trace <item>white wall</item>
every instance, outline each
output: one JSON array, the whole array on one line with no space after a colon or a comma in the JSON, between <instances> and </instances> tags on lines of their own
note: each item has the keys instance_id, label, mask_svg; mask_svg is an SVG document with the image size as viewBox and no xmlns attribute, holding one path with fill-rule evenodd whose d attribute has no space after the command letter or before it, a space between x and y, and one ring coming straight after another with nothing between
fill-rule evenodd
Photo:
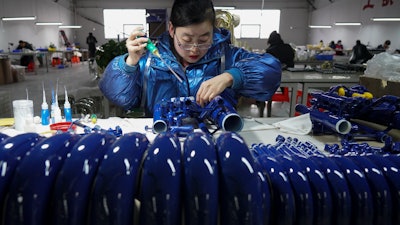
<instances>
[{"instance_id":1,"label":"white wall","mask_svg":"<svg viewBox=\"0 0 400 225\"><path fill-rule=\"evenodd\" d=\"M280 32L284 41L299 45L312 44L318 43L321 38L326 44L332 40L336 41L341 39L345 48L351 48L357 39L372 47L376 47L387 39L391 39L393 48L400 48L400 22L371 22L370 17L400 17L400 2L393 0L393 5L384 7L381 0L370 0L375 6L371 9L362 10L363 5L367 4L368 0L335 0L331 1L323 0L315 0L316 10L310 10L306 1L293 0L285 1L265 1L264 9L281 9L281 19ZM77 14L73 13L71 0L29 0L0 0L0 17L15 16L37 16L37 21L42 21L58 19L70 24L76 23L82 25L83 29L64 29L70 42L79 43L83 48L87 48L85 41L89 32L93 32L100 45L106 42L104 38L103 17L103 8L165 8L169 11L173 1L162 0L158 1L120 0L111 1L107 0L93 0L77 1ZM32 43L36 47L44 47L54 42L58 47L63 47L63 42L60 37L58 27L54 26L49 27L35 26L33 21L6 22L0 20L0 50L7 51L8 43L14 43L14 49L19 40L25 40ZM230 5L234 4L239 9L256 9L261 8L261 1L250 1L242 2L213 0L216 6ZM309 29L308 24L326 24L333 25L335 21L342 22L360 21L363 25L358 27L343 27L335 26L331 29ZM243 39L252 49L265 49L267 40L249 39Z\"/></svg>"},{"instance_id":2,"label":"white wall","mask_svg":"<svg viewBox=\"0 0 400 225\"><path fill-rule=\"evenodd\" d=\"M0 49L7 51L8 43L14 43L14 49L19 40L25 40L31 43L36 47L45 47L54 42L58 48L62 48L64 43L60 37L58 26L37 26L33 23L37 21L60 20L66 24L78 24L84 27L81 29L64 29L70 42L80 44L82 48L87 48L86 42L86 38L89 32L92 32L97 39L99 45L108 41L104 38L103 17L103 8L167 8L168 13L173 1L139 1L133 0L127 1L123 0L117 1L100 0L92 1L77 1L77 7L76 14L74 14L70 0L59 0L56 2L53 0L0 0L0 16L38 16L36 21L15 21L4 22L0 21ZM266 1L263 9L281 9L281 19L280 32L284 41L302 45L306 43L307 39L308 9L305 1L295 0L289 1ZM244 39L240 41L246 42L252 49L265 49L267 45L267 39ZM248 1L244 2L234 2L237 9L261 9L261 1ZM215 6L232 5L232 2L214 1Z\"/></svg>"},{"instance_id":3,"label":"white wall","mask_svg":"<svg viewBox=\"0 0 400 225\"><path fill-rule=\"evenodd\" d=\"M325 0L317 0L315 4L317 10L312 11L310 14L310 24L317 25L333 25L332 29L309 29L308 43L315 44L322 40L327 44L332 40L336 41L341 39L345 49L350 49L354 45L356 40L361 40L362 43L369 44L371 48L374 48L388 39L392 42L391 48L400 49L400 22L374 22L369 19L373 17L400 17L400 1L393 1L393 5L382 6L382 0L371 0L370 3L374 4L374 8L370 8L363 10L363 6L367 4L368 0L337 0L332 3ZM362 26L335 26L334 22L352 22L357 21L362 23Z\"/></svg>"},{"instance_id":4,"label":"white wall","mask_svg":"<svg viewBox=\"0 0 400 225\"><path fill-rule=\"evenodd\" d=\"M25 16L36 16L36 21L0 21L0 50L8 51L8 43L14 43L13 49L17 47L19 40L24 40L33 44L36 48L48 46L50 43L54 43L59 48L64 47L64 42L60 37L58 26L36 26L34 22L48 22L57 20L64 22L65 25L73 24L74 15L70 9L67 0L64 2L56 3L50 0L15 0L11 1L7 0L0 0L0 17ZM74 38L73 31L69 29L65 29L68 38L71 43L75 41Z\"/></svg>"},{"instance_id":5,"label":"white wall","mask_svg":"<svg viewBox=\"0 0 400 225\"><path fill-rule=\"evenodd\" d=\"M307 7L301 6L297 6L300 8L286 8L281 5L281 18L280 31L281 35L285 42L297 44L304 45L307 39L308 11ZM84 29L80 29L77 35L78 42L84 42L88 32L93 32L97 39L99 44L104 43L107 41L104 37L104 28L100 25L91 21L96 21L100 23L104 24L103 17L103 8L78 8L78 15L82 15L84 17L78 17L78 23L83 25ZM241 39L240 41L244 42L248 45L253 49L265 49L267 46L267 39ZM275 9L280 8L277 6L275 7L264 7L264 9ZM168 13L171 9L167 8ZM86 20L90 17L90 21Z\"/></svg>"}]
</instances>

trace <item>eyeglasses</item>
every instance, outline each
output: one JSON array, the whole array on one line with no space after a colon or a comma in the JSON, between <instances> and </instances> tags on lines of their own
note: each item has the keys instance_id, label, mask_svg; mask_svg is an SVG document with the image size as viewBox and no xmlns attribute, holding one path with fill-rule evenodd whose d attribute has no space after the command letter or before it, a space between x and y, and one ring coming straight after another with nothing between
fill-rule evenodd
<instances>
[{"instance_id":1,"label":"eyeglasses","mask_svg":"<svg viewBox=\"0 0 400 225\"><path fill-rule=\"evenodd\" d=\"M178 45L180 48L186 51L190 51L193 48L198 48L200 50L208 50L210 47L211 49L212 43L197 44L198 43L192 44L183 44L178 40L180 39L176 38ZM174 36L176 37L175 34Z\"/></svg>"}]
</instances>

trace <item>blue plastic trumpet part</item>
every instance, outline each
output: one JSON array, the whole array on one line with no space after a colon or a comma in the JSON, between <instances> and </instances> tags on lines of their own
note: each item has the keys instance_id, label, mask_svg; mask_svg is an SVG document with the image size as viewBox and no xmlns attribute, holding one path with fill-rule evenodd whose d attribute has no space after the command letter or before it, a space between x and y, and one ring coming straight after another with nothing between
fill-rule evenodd
<instances>
[{"instance_id":1,"label":"blue plastic trumpet part","mask_svg":"<svg viewBox=\"0 0 400 225\"><path fill-rule=\"evenodd\" d=\"M239 132L243 127L243 122L241 117L237 113L233 106L227 101L225 101L222 97L218 96L204 107L202 107L196 103L193 97L174 98L170 100L163 100L155 105L153 116L153 131L156 133L161 133L167 131L171 131L171 127L193 126L193 129L199 128L205 132L211 133L210 132L207 127L208 122L216 125L216 130L221 129L226 131ZM175 128L176 133L181 130Z\"/></svg>"},{"instance_id":2,"label":"blue plastic trumpet part","mask_svg":"<svg viewBox=\"0 0 400 225\"><path fill-rule=\"evenodd\" d=\"M362 169L365 175L372 194L374 206L373 215L373 224L392 224L392 216L393 212L392 200L389 186L380 168L377 166L370 160L364 156L350 156L349 158L358 166Z\"/></svg>"},{"instance_id":3,"label":"blue plastic trumpet part","mask_svg":"<svg viewBox=\"0 0 400 225\"><path fill-rule=\"evenodd\" d=\"M53 216L51 224L85 224L88 211L89 203L93 181L100 163L109 146L115 141L115 136L104 133L91 133L85 135L75 144L65 160L63 165L60 171L54 186L54 196L55 202L53 202L52 212L47 215Z\"/></svg>"},{"instance_id":4,"label":"blue plastic trumpet part","mask_svg":"<svg viewBox=\"0 0 400 225\"><path fill-rule=\"evenodd\" d=\"M386 157L382 157L381 155L371 154L366 154L365 157L366 157L374 163L382 172L385 177L390 189L391 198L392 202L392 209L394 210L392 214L392 223L390 224L400 224L400 214L395 210L400 208L400 177L399 166L391 160L390 160Z\"/></svg>"},{"instance_id":5,"label":"blue plastic trumpet part","mask_svg":"<svg viewBox=\"0 0 400 225\"><path fill-rule=\"evenodd\" d=\"M391 129L400 129L400 97L391 95L386 95L379 98L370 98L354 96L352 95L355 94L367 91L365 87L358 85L348 88L340 85L332 87L329 92L315 93L311 93L312 97L310 111L321 111L339 118L343 118L355 124L349 134L344 137L348 139L359 138L369 138L380 139L384 138ZM372 129L367 129L367 126L362 126L353 122L357 119L358 120L366 121L385 126L387 126L386 130L380 131ZM320 124L314 128L320 132L326 132ZM345 93L341 95L337 94L339 89L343 89Z\"/></svg>"},{"instance_id":6,"label":"blue plastic trumpet part","mask_svg":"<svg viewBox=\"0 0 400 225\"><path fill-rule=\"evenodd\" d=\"M261 148L260 152L264 152L264 154L268 157L274 158L278 163L282 165L284 171L291 183L294 195L295 201L296 210L296 214L294 223L299 224L313 224L315 212L314 205L313 192L310 181L307 175L299 165L293 160L293 156L297 154L301 155L300 151L297 150L295 151L292 150L292 144L297 144L297 140L294 140L290 138L285 139L281 136L278 136L276 145L257 146ZM329 204L327 199L322 199L322 205L326 203L326 207L329 211Z\"/></svg>"},{"instance_id":7,"label":"blue plastic trumpet part","mask_svg":"<svg viewBox=\"0 0 400 225\"><path fill-rule=\"evenodd\" d=\"M384 141L384 146L382 147L378 147L372 146L367 143L363 142L354 142L348 141L344 139L341 141L341 145L337 144L326 144L324 150L334 155L361 155L370 153L375 154L384 154L388 153L393 154L398 153L399 146L399 142L394 142L392 141L392 137L388 136L387 136Z\"/></svg>"},{"instance_id":8,"label":"blue plastic trumpet part","mask_svg":"<svg viewBox=\"0 0 400 225\"><path fill-rule=\"evenodd\" d=\"M303 155L293 154L291 157L294 162L298 164L301 168L303 173L306 174L309 181L312 192L312 196L314 204L314 222L318 222L320 224L330 224L331 220L334 215L332 214L333 206L331 193L328 181L323 172L318 165L313 162Z\"/></svg>"},{"instance_id":9,"label":"blue plastic trumpet part","mask_svg":"<svg viewBox=\"0 0 400 225\"><path fill-rule=\"evenodd\" d=\"M373 197L369 186L363 170L347 157L339 156L333 156L329 157L339 166L345 176L349 186L352 205L352 209L351 224L357 224L372 225L374 212L373 205Z\"/></svg>"},{"instance_id":10,"label":"blue plastic trumpet part","mask_svg":"<svg viewBox=\"0 0 400 225\"><path fill-rule=\"evenodd\" d=\"M350 122L343 118L342 117L327 113L321 112L318 110L309 110L306 106L302 105L296 105L296 110L303 114L308 113L310 113L310 117L314 127L313 128L318 126L322 128L322 132L324 132L323 128L327 128L334 132L341 134L348 134L351 130L352 126Z\"/></svg>"},{"instance_id":11,"label":"blue plastic trumpet part","mask_svg":"<svg viewBox=\"0 0 400 225\"><path fill-rule=\"evenodd\" d=\"M330 158L323 155L314 155L307 158L316 164L324 174L329 184L332 198L332 224L350 224L352 212L351 197L350 190L347 183L346 177L342 171Z\"/></svg>"},{"instance_id":12,"label":"blue plastic trumpet part","mask_svg":"<svg viewBox=\"0 0 400 225\"><path fill-rule=\"evenodd\" d=\"M166 116L168 111L168 104L164 99L154 107L153 118L153 130L155 133L159 133L166 132L168 128L168 121Z\"/></svg>"},{"instance_id":13,"label":"blue plastic trumpet part","mask_svg":"<svg viewBox=\"0 0 400 225\"><path fill-rule=\"evenodd\" d=\"M165 132L157 135L153 142L149 147L143 160L142 173L141 171L140 192L138 198L140 202L139 224L154 225L172 225L181 224L181 183L182 177L181 166L181 146L177 136L169 132Z\"/></svg>"},{"instance_id":14,"label":"blue plastic trumpet part","mask_svg":"<svg viewBox=\"0 0 400 225\"><path fill-rule=\"evenodd\" d=\"M354 85L351 87L347 87L342 85L338 85L336 86L332 86L329 90L330 93L339 92L341 91L338 89L343 89L344 93L343 92L344 96L348 97L352 97L355 93L359 94L363 94L368 91L366 87L361 85Z\"/></svg>"},{"instance_id":15,"label":"blue plastic trumpet part","mask_svg":"<svg viewBox=\"0 0 400 225\"><path fill-rule=\"evenodd\" d=\"M133 224L134 200L138 192L137 185L142 157L149 144L148 140L144 134L134 132L128 133L122 136L109 147L100 165L95 178L93 192L91 200L90 220L89 224L106 225L126 225Z\"/></svg>"},{"instance_id":16,"label":"blue plastic trumpet part","mask_svg":"<svg viewBox=\"0 0 400 225\"><path fill-rule=\"evenodd\" d=\"M40 141L26 155L19 164L16 170L11 183L8 197L5 206L5 224L41 225L46 224L48 216L48 210L51 206L50 202L53 186L59 171L68 153L79 139L80 135L72 135L69 133L62 133L64 134L55 135Z\"/></svg>"},{"instance_id":17,"label":"blue plastic trumpet part","mask_svg":"<svg viewBox=\"0 0 400 225\"><path fill-rule=\"evenodd\" d=\"M5 198L8 193L10 184L13 177L16 169L18 165L25 155L38 142L43 138L36 133L25 133L16 136L7 138L0 143L0 172L1 170L0 179L0 218L2 218L1 213L2 215L4 204ZM1 219L0 222L1 225Z\"/></svg>"},{"instance_id":18,"label":"blue plastic trumpet part","mask_svg":"<svg viewBox=\"0 0 400 225\"><path fill-rule=\"evenodd\" d=\"M0 132L0 145L1 143L4 139L5 139L9 137L9 136L5 134Z\"/></svg>"},{"instance_id":19,"label":"blue plastic trumpet part","mask_svg":"<svg viewBox=\"0 0 400 225\"><path fill-rule=\"evenodd\" d=\"M270 224L279 225L289 225L294 224L295 218L295 200L294 195L289 178L287 176L280 163L279 163L272 157L268 157L266 154L256 155L255 157L268 175L271 189L271 201Z\"/></svg>"},{"instance_id":20,"label":"blue plastic trumpet part","mask_svg":"<svg viewBox=\"0 0 400 225\"><path fill-rule=\"evenodd\" d=\"M301 167L289 157L281 155L276 157L276 160L283 165L283 167L292 185L293 190L295 197L296 213L295 224L312 224L314 220L314 202L310 182L306 174L303 173Z\"/></svg>"},{"instance_id":21,"label":"blue plastic trumpet part","mask_svg":"<svg viewBox=\"0 0 400 225\"><path fill-rule=\"evenodd\" d=\"M238 134L231 132L223 132L216 141L218 161L221 173L220 180L220 188L221 192L220 205L220 223L233 225L246 224L265 224L269 219L270 211L272 206L270 201L271 195L269 188L265 181L264 173L258 169L259 167L255 165L256 163L251 153L244 140Z\"/></svg>"},{"instance_id":22,"label":"blue plastic trumpet part","mask_svg":"<svg viewBox=\"0 0 400 225\"><path fill-rule=\"evenodd\" d=\"M339 117L343 117L347 119L359 119L387 126L391 128L400 128L400 120L399 107L400 99L398 96L386 95L379 98L374 98L370 99L358 97L344 96L339 96L334 90L329 92L319 93L312 93L313 100L312 101L312 107L315 109L323 109ZM335 90L335 86L330 89ZM361 89L358 85L356 88Z\"/></svg>"},{"instance_id":23,"label":"blue plastic trumpet part","mask_svg":"<svg viewBox=\"0 0 400 225\"><path fill-rule=\"evenodd\" d=\"M225 131L238 132L242 130L244 124L242 118L238 115L236 111L230 103L224 100L221 96L217 96L205 107L210 110L203 111L199 118L207 118L214 122L220 128Z\"/></svg>"},{"instance_id":24,"label":"blue plastic trumpet part","mask_svg":"<svg viewBox=\"0 0 400 225\"><path fill-rule=\"evenodd\" d=\"M184 177L183 184L185 224L212 225L217 225L218 219L218 203L219 195L218 190L219 186L218 184L219 174L217 162L217 157L213 140L210 135L202 132L196 132L188 135L184 143L183 158L183 169Z\"/></svg>"},{"instance_id":25,"label":"blue plastic trumpet part","mask_svg":"<svg viewBox=\"0 0 400 225\"><path fill-rule=\"evenodd\" d=\"M94 126L93 128L82 123L78 120L76 120L72 122L71 126L74 125L76 125L83 128L85 134L89 134L95 132L106 133L110 135L114 135L116 137L120 137L123 133L123 132L120 126L116 126L116 128L114 129L109 128L108 130L102 128L98 125Z\"/></svg>"}]
</instances>

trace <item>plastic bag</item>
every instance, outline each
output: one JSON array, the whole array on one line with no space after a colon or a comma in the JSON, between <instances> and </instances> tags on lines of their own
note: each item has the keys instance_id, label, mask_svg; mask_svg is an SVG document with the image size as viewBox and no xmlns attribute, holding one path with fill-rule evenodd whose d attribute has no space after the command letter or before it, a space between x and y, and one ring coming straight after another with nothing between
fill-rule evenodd
<instances>
[{"instance_id":1,"label":"plastic bag","mask_svg":"<svg viewBox=\"0 0 400 225\"><path fill-rule=\"evenodd\" d=\"M367 67L364 73L366 76L392 81L400 81L400 56L398 55L392 55L385 52L382 53L378 54L377 54L370 60L367 63Z\"/></svg>"}]
</instances>

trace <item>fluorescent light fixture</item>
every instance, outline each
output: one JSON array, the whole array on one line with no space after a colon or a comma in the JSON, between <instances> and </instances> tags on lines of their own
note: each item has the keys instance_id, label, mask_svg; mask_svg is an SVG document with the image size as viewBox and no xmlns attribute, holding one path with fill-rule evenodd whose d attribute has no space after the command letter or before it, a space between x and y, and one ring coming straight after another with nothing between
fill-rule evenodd
<instances>
[{"instance_id":1,"label":"fluorescent light fixture","mask_svg":"<svg viewBox=\"0 0 400 225\"><path fill-rule=\"evenodd\" d=\"M328 25L309 25L309 28L317 28L328 29L333 27L329 25Z\"/></svg>"},{"instance_id":2,"label":"fluorescent light fixture","mask_svg":"<svg viewBox=\"0 0 400 225\"><path fill-rule=\"evenodd\" d=\"M214 9L217 10L234 10L235 8L235 6L215 6Z\"/></svg>"},{"instance_id":3,"label":"fluorescent light fixture","mask_svg":"<svg viewBox=\"0 0 400 225\"><path fill-rule=\"evenodd\" d=\"M362 24L359 22L336 22L335 25L340 26L359 26Z\"/></svg>"},{"instance_id":4,"label":"fluorescent light fixture","mask_svg":"<svg viewBox=\"0 0 400 225\"><path fill-rule=\"evenodd\" d=\"M53 25L62 25L62 23L60 22L36 22L35 24L40 26Z\"/></svg>"},{"instance_id":5,"label":"fluorescent light fixture","mask_svg":"<svg viewBox=\"0 0 400 225\"><path fill-rule=\"evenodd\" d=\"M74 29L81 28L83 27L79 25L62 25L58 27L61 28L71 28L73 29L76 28Z\"/></svg>"},{"instance_id":6,"label":"fluorescent light fixture","mask_svg":"<svg viewBox=\"0 0 400 225\"><path fill-rule=\"evenodd\" d=\"M2 17L2 21L19 21L30 20L34 20L37 18L34 16L29 16L25 17Z\"/></svg>"},{"instance_id":7,"label":"fluorescent light fixture","mask_svg":"<svg viewBox=\"0 0 400 225\"><path fill-rule=\"evenodd\" d=\"M400 21L400 18L371 18L372 21Z\"/></svg>"}]
</instances>

